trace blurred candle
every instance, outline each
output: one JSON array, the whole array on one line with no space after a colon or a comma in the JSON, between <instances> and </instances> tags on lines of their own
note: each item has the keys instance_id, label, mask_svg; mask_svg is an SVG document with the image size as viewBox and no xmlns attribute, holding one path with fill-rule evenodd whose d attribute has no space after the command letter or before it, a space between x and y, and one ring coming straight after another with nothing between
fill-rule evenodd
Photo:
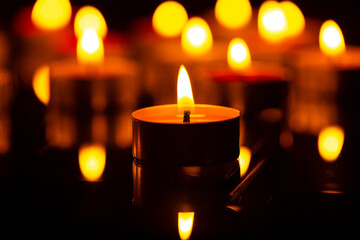
<instances>
[{"instance_id":1,"label":"blurred candle","mask_svg":"<svg viewBox=\"0 0 360 240\"><path fill-rule=\"evenodd\" d=\"M343 53L345 52L345 43L344 38L342 32L340 28L335 21L331 20L327 20L322 24L319 35L319 45L321 50L325 55L332 56L338 56Z\"/></svg>"},{"instance_id":2,"label":"blurred candle","mask_svg":"<svg viewBox=\"0 0 360 240\"><path fill-rule=\"evenodd\" d=\"M99 37L103 39L107 34L107 30L108 31L106 22L101 12L96 8L92 6L84 6L78 10L75 16L74 23L74 30L75 36L79 38L82 34L83 35L85 30L92 29L96 32Z\"/></svg>"}]
</instances>

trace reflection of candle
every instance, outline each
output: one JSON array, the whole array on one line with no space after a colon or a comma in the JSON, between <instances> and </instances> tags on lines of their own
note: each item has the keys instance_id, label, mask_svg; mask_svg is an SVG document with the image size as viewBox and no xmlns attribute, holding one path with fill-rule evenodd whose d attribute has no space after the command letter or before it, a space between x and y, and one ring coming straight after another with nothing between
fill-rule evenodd
<instances>
[{"instance_id":1,"label":"reflection of candle","mask_svg":"<svg viewBox=\"0 0 360 240\"><path fill-rule=\"evenodd\" d=\"M325 128L324 128L320 133L318 137L318 146L319 152L321 156L324 160L328 162L332 162L336 160L338 157L342 149L344 141L344 131L341 127L337 126L330 126Z\"/></svg>"}]
</instances>

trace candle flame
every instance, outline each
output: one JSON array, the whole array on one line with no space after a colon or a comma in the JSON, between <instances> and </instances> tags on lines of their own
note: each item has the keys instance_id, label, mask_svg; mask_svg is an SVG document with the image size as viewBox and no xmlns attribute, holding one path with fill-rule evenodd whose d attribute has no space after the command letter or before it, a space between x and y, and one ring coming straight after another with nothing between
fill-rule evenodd
<instances>
[{"instance_id":1,"label":"candle flame","mask_svg":"<svg viewBox=\"0 0 360 240\"><path fill-rule=\"evenodd\" d=\"M86 29L85 29L83 33L78 40L77 47L77 58L79 62L84 63L94 63L94 64L102 62L104 58L104 51L103 42L101 38L99 36L94 29L90 28Z\"/></svg>"},{"instance_id":2,"label":"candle flame","mask_svg":"<svg viewBox=\"0 0 360 240\"><path fill-rule=\"evenodd\" d=\"M342 32L340 28L335 21L331 20L326 20L322 25L320 30L319 39L319 45L322 52L327 55L332 56L336 56L342 54L345 50L345 43L344 38Z\"/></svg>"},{"instance_id":3,"label":"candle flame","mask_svg":"<svg viewBox=\"0 0 360 240\"><path fill-rule=\"evenodd\" d=\"M48 105L50 98L50 71L49 66L45 65L43 65L36 70L33 77L32 85L34 92L37 97L44 105Z\"/></svg>"},{"instance_id":4,"label":"candle flame","mask_svg":"<svg viewBox=\"0 0 360 240\"><path fill-rule=\"evenodd\" d=\"M305 27L305 19L303 14L299 7L294 3L290 1L284 1L280 3L280 5L284 11L287 22L286 37L295 37L299 35L304 31Z\"/></svg>"},{"instance_id":5,"label":"candle flame","mask_svg":"<svg viewBox=\"0 0 360 240\"><path fill-rule=\"evenodd\" d=\"M80 147L79 152L79 161L80 169L84 177L87 181L95 181L99 180L103 173L105 167L106 159L106 153L105 148L103 145L99 144L85 144Z\"/></svg>"},{"instance_id":6,"label":"candle flame","mask_svg":"<svg viewBox=\"0 0 360 240\"><path fill-rule=\"evenodd\" d=\"M181 40L182 47L185 52L189 54L195 55L199 55L204 54L210 51L212 47L213 41L212 34L209 26L206 21L199 17L192 17L186 24L182 33Z\"/></svg>"},{"instance_id":7,"label":"candle flame","mask_svg":"<svg viewBox=\"0 0 360 240\"><path fill-rule=\"evenodd\" d=\"M338 157L342 149L344 141L344 131L342 127L338 126L330 126L321 130L321 131L318 138L318 149L321 156L324 160L328 162L332 162L336 160Z\"/></svg>"},{"instance_id":8,"label":"candle flame","mask_svg":"<svg viewBox=\"0 0 360 240\"><path fill-rule=\"evenodd\" d=\"M178 227L179 235L181 240L186 240L190 238L192 232L194 217L194 212L178 212Z\"/></svg>"},{"instance_id":9,"label":"candle flame","mask_svg":"<svg viewBox=\"0 0 360 240\"><path fill-rule=\"evenodd\" d=\"M72 10L71 5L69 0L37 0L32 10L31 19L35 26L43 30L53 30L60 29L66 26L70 22L71 18L71 14Z\"/></svg>"},{"instance_id":10,"label":"candle flame","mask_svg":"<svg viewBox=\"0 0 360 240\"><path fill-rule=\"evenodd\" d=\"M188 19L188 16L185 8L179 3L175 1L165 1L158 6L154 12L152 20L152 24L155 31L160 35L166 37L175 37L180 35Z\"/></svg>"},{"instance_id":11,"label":"candle flame","mask_svg":"<svg viewBox=\"0 0 360 240\"><path fill-rule=\"evenodd\" d=\"M192 90L189 76L184 65L181 65L179 70L177 86L177 100L178 108L181 113L185 110L190 110L192 113L194 110L195 104L194 102Z\"/></svg>"},{"instance_id":12,"label":"candle flame","mask_svg":"<svg viewBox=\"0 0 360 240\"><path fill-rule=\"evenodd\" d=\"M279 3L275 1L266 1L261 4L258 15L258 29L260 36L269 41L274 42L281 41L284 37L284 33L287 27L287 23L286 19L285 14Z\"/></svg>"},{"instance_id":13,"label":"candle flame","mask_svg":"<svg viewBox=\"0 0 360 240\"><path fill-rule=\"evenodd\" d=\"M250 66L251 62L251 59L250 52L246 43L243 39L238 38L234 38L230 43L228 48L227 57L228 63L230 67L234 70L242 70Z\"/></svg>"},{"instance_id":14,"label":"candle flame","mask_svg":"<svg viewBox=\"0 0 360 240\"><path fill-rule=\"evenodd\" d=\"M107 25L105 20L101 12L96 8L92 6L85 6L81 8L80 8L76 14L74 21L74 30L76 37L80 37L84 32L85 30L90 28L94 29L97 34L102 38L106 37L107 31Z\"/></svg>"},{"instance_id":15,"label":"candle flame","mask_svg":"<svg viewBox=\"0 0 360 240\"><path fill-rule=\"evenodd\" d=\"M248 147L242 146L240 146L240 153L238 158L240 169L240 176L243 177L244 177L249 167L251 159L251 151Z\"/></svg>"},{"instance_id":16,"label":"candle flame","mask_svg":"<svg viewBox=\"0 0 360 240\"><path fill-rule=\"evenodd\" d=\"M230 29L237 29L246 26L250 22L252 15L252 8L249 0L217 0L215 7L215 16L218 22L222 25Z\"/></svg>"}]
</instances>

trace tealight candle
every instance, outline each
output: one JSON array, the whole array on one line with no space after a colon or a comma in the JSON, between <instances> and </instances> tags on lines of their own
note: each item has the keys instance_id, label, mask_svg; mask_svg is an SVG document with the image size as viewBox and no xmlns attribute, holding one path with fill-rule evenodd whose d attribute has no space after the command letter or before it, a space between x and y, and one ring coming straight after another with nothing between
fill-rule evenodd
<instances>
[{"instance_id":1,"label":"tealight candle","mask_svg":"<svg viewBox=\"0 0 360 240\"><path fill-rule=\"evenodd\" d=\"M150 107L138 110L133 113L133 150L134 158L143 162L157 163L181 166L204 165L228 162L236 160L238 156L239 148L239 111L231 108L211 105L195 104L192 106L193 110L190 114L190 118L189 122L184 122L184 112L179 111L181 101L177 104L173 104Z\"/></svg>"},{"instance_id":2,"label":"tealight candle","mask_svg":"<svg viewBox=\"0 0 360 240\"><path fill-rule=\"evenodd\" d=\"M155 204L163 207L162 202L169 206L178 203L177 200L186 197L187 201L208 204L225 199L226 193L234 183L229 180L233 176L239 181L239 168L237 159L239 152L239 128L240 112L232 108L194 103L190 88L189 77L183 65L179 72L178 85L178 104L161 105L140 109L132 113L133 123L133 151L134 163L133 167L134 187L134 204L139 205ZM183 91L179 91L181 85L189 88Z\"/></svg>"}]
</instances>

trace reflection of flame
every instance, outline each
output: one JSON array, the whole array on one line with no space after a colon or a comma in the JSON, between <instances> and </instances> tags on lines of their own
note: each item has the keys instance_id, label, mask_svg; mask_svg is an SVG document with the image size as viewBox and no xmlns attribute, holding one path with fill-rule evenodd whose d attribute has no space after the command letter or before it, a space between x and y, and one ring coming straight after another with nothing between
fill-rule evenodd
<instances>
[{"instance_id":1,"label":"reflection of flame","mask_svg":"<svg viewBox=\"0 0 360 240\"><path fill-rule=\"evenodd\" d=\"M252 16L252 8L249 0L217 0L215 7L215 16L218 22L224 26L233 29L240 28L248 24Z\"/></svg>"},{"instance_id":2,"label":"reflection of flame","mask_svg":"<svg viewBox=\"0 0 360 240\"><path fill-rule=\"evenodd\" d=\"M78 40L77 49L77 58L79 62L86 63L98 63L103 61L104 57L104 49L102 40L98 35L94 29L90 28L89 29L85 29L83 33Z\"/></svg>"},{"instance_id":3,"label":"reflection of flame","mask_svg":"<svg viewBox=\"0 0 360 240\"><path fill-rule=\"evenodd\" d=\"M177 86L177 92L178 106L179 112L184 112L182 111L187 110L194 111L194 102L192 90L190 81L189 76L184 66L185 65L181 65L179 70Z\"/></svg>"},{"instance_id":4,"label":"reflection of flame","mask_svg":"<svg viewBox=\"0 0 360 240\"><path fill-rule=\"evenodd\" d=\"M212 35L211 31L206 21L201 18L197 17L192 17L186 24L182 33L181 42L183 50L187 53L197 55L206 53L210 51L212 47L213 42Z\"/></svg>"},{"instance_id":5,"label":"reflection of flame","mask_svg":"<svg viewBox=\"0 0 360 240\"><path fill-rule=\"evenodd\" d=\"M49 103L50 97L50 75L49 77L50 71L49 66L45 65L40 67L35 71L33 78L33 82L32 83L34 92L37 97L42 103L46 105Z\"/></svg>"},{"instance_id":6,"label":"reflection of flame","mask_svg":"<svg viewBox=\"0 0 360 240\"><path fill-rule=\"evenodd\" d=\"M106 157L105 147L103 145L99 144L87 144L80 147L79 152L79 163L81 171L84 177L89 181L98 181L101 176L103 172L105 167Z\"/></svg>"},{"instance_id":7,"label":"reflection of flame","mask_svg":"<svg viewBox=\"0 0 360 240\"><path fill-rule=\"evenodd\" d=\"M330 162L335 161L338 157L342 149L344 140L344 129L339 126L331 126L323 129L320 133L318 139L318 146L319 152L322 158L326 161Z\"/></svg>"},{"instance_id":8,"label":"reflection of flame","mask_svg":"<svg viewBox=\"0 0 360 240\"><path fill-rule=\"evenodd\" d=\"M94 7L90 6L85 6L80 9L79 10L76 14L74 22L74 31L76 36L79 37L84 33L85 29L89 29L90 28L94 29L97 34L102 38L106 37L107 31L107 25L105 20L103 16L99 10Z\"/></svg>"},{"instance_id":9,"label":"reflection of flame","mask_svg":"<svg viewBox=\"0 0 360 240\"><path fill-rule=\"evenodd\" d=\"M194 212L178 212L178 227L179 235L181 240L185 240L190 238L192 232L194 217Z\"/></svg>"},{"instance_id":10,"label":"reflection of flame","mask_svg":"<svg viewBox=\"0 0 360 240\"><path fill-rule=\"evenodd\" d=\"M240 176L243 177L244 177L249 167L251 159L251 151L248 147L242 146L240 146L240 152L238 160L239 161L240 171Z\"/></svg>"},{"instance_id":11,"label":"reflection of flame","mask_svg":"<svg viewBox=\"0 0 360 240\"><path fill-rule=\"evenodd\" d=\"M33 23L39 28L45 30L54 30L59 29L65 26L70 22L72 9L71 5L69 0L37 0L33 7L32 12L31 18Z\"/></svg>"},{"instance_id":12,"label":"reflection of flame","mask_svg":"<svg viewBox=\"0 0 360 240\"><path fill-rule=\"evenodd\" d=\"M158 6L155 11L153 15L152 22L154 30L160 35L167 37L172 37L179 36L188 19L187 13L184 7L179 3L175 1L165 1Z\"/></svg>"},{"instance_id":13,"label":"reflection of flame","mask_svg":"<svg viewBox=\"0 0 360 240\"><path fill-rule=\"evenodd\" d=\"M230 43L228 49L227 58L229 66L234 70L241 70L248 67L251 63L251 58L250 53L248 47L246 43L243 39L238 38L234 38Z\"/></svg>"},{"instance_id":14,"label":"reflection of flame","mask_svg":"<svg viewBox=\"0 0 360 240\"><path fill-rule=\"evenodd\" d=\"M337 23L332 20L327 20L322 24L319 35L319 42L320 48L322 52L328 55L338 55L344 52L345 50L345 43L343 35L341 30Z\"/></svg>"}]
</instances>

